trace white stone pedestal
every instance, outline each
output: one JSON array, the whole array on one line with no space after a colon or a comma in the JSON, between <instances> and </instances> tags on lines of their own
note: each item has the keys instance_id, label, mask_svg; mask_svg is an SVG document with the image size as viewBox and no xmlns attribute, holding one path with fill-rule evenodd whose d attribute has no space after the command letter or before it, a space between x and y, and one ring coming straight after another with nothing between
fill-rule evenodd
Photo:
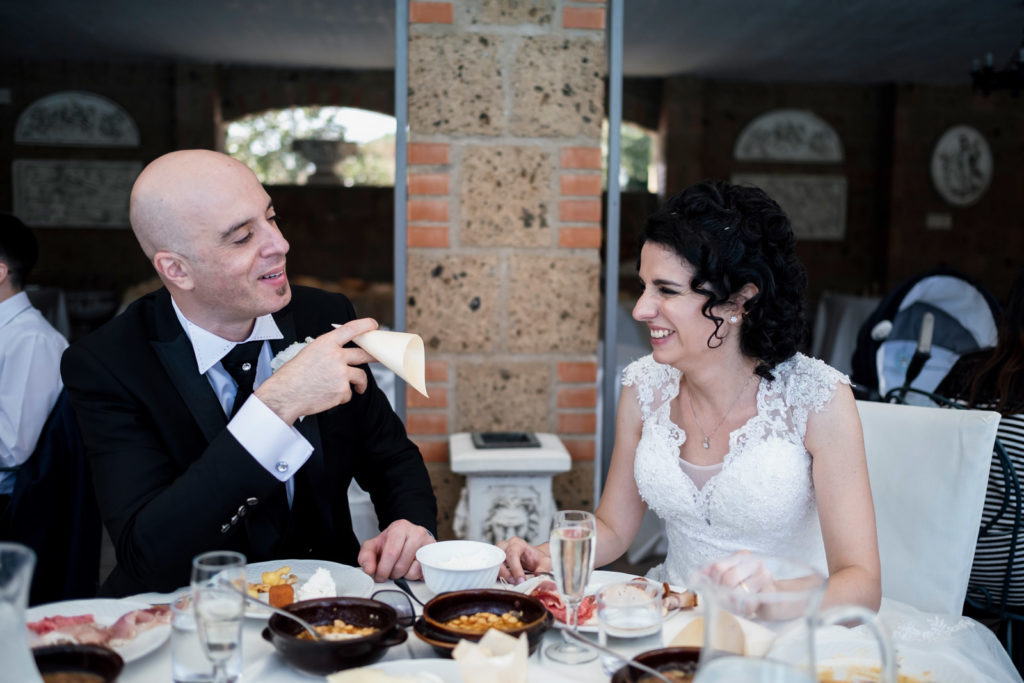
<instances>
[{"instance_id":1,"label":"white stone pedestal","mask_svg":"<svg viewBox=\"0 0 1024 683\"><path fill-rule=\"evenodd\" d=\"M571 459L563 444L554 434L536 433L540 447L478 449L473 444L471 434L465 432L449 435L449 448L452 472L467 475L467 483L455 513L455 534L461 538L496 543L517 535L532 544L542 543L548 539L554 507L551 482L553 475L571 469Z\"/></svg>"}]
</instances>

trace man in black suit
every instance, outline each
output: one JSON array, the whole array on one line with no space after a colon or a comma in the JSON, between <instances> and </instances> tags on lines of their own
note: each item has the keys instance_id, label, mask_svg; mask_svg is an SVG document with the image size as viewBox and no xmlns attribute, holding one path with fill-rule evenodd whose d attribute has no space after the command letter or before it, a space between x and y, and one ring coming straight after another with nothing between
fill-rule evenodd
<instances>
[{"instance_id":1,"label":"man in black suit","mask_svg":"<svg viewBox=\"0 0 1024 683\"><path fill-rule=\"evenodd\" d=\"M437 506L421 456L368 371L369 354L348 342L378 325L372 319L356 319L352 304L343 296L289 285L285 269L288 244L279 230L271 200L253 173L240 162L208 150L185 150L164 155L145 167L132 189L129 217L137 239L165 286L135 302L125 312L73 346L63 355L62 374L77 413L92 468L101 514L115 546L118 564L101 590L108 595L171 590L188 583L192 556L211 549L238 549L252 561L294 558L313 558L359 565L379 582L391 577L421 575L414 551L434 538ZM353 477L370 493L384 531L359 547L351 527L347 490ZM292 360L272 374L271 359L287 346L314 337Z\"/></svg>"}]
</instances>

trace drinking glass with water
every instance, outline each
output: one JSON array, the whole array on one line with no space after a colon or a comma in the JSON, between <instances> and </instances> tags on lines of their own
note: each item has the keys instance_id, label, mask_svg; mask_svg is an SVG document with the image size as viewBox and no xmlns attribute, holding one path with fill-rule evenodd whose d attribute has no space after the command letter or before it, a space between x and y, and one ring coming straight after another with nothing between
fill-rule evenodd
<instances>
[{"instance_id":1,"label":"drinking glass with water","mask_svg":"<svg viewBox=\"0 0 1024 683\"><path fill-rule=\"evenodd\" d=\"M599 628L599 643L619 653L625 661L642 652L662 647L662 587L652 581L636 580L627 583L615 583L602 587L597 595L596 604ZM603 654L601 660L605 673L611 675L622 665L622 661Z\"/></svg>"}]
</instances>

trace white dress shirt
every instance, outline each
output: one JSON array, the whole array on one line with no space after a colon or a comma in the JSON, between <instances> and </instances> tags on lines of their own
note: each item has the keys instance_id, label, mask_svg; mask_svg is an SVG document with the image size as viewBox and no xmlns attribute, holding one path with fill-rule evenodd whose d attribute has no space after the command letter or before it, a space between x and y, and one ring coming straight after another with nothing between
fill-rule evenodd
<instances>
[{"instance_id":1,"label":"white dress shirt","mask_svg":"<svg viewBox=\"0 0 1024 683\"><path fill-rule=\"evenodd\" d=\"M68 344L65 338L32 305L24 291L0 302L0 466L11 467L23 464L34 451L44 424L63 386L60 375L60 359ZM0 494L10 494L13 488L15 472L0 473Z\"/></svg>"},{"instance_id":2,"label":"white dress shirt","mask_svg":"<svg viewBox=\"0 0 1024 683\"><path fill-rule=\"evenodd\" d=\"M313 447L295 427L286 423L253 393L229 422L227 428L255 460L265 469L279 480L285 482L289 506L292 502L294 493L293 476L311 455ZM224 339L194 324L186 318L172 298L174 311L192 344L199 372L207 377L226 415L230 415L238 385L221 363L222 359L237 343ZM279 339L283 337L272 316L268 314L256 319L252 334L243 343L249 341ZM272 352L269 344L264 343L259 357L253 389L258 388L272 373L271 366Z\"/></svg>"}]
</instances>

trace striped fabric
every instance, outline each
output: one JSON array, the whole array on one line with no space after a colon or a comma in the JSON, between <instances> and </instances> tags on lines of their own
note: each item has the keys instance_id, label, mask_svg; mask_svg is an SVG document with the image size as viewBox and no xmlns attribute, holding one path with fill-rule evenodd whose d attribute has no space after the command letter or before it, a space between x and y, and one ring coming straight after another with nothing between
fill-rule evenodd
<instances>
[{"instance_id":1,"label":"striped fabric","mask_svg":"<svg viewBox=\"0 0 1024 683\"><path fill-rule=\"evenodd\" d=\"M1015 518L1016 492L1006 490L1004 467L994 453L982 519L983 526L997 516L1006 496L1010 496L1006 509L990 530L979 537L970 579L969 595L977 599L983 599L977 589L982 586L990 592L992 601L997 604L1001 602L1006 580L1007 562L1011 552L1011 534ZM1024 414L1017 414L1002 417L996 435L1003 445L1016 471L1019 484L1024 472ZM1024 530L1021 531L1014 554L1013 574L1010 579L1006 605L1016 607L1024 606Z\"/></svg>"}]
</instances>

